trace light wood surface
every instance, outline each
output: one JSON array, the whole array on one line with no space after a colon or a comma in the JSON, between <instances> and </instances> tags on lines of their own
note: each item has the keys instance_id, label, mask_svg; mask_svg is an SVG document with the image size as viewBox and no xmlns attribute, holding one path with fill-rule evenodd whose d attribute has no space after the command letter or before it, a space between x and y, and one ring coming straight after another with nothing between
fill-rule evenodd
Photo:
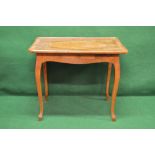
<instances>
[{"instance_id":1,"label":"light wood surface","mask_svg":"<svg viewBox=\"0 0 155 155\"><path fill-rule=\"evenodd\" d=\"M34 42L32 46L29 49L30 52L39 53L69 53L69 54L73 53L77 53L96 54L126 54L127 52L127 50L122 44L119 40L118 38L114 37L87 37L83 38L79 37L38 37Z\"/></svg>"},{"instance_id":2,"label":"light wood surface","mask_svg":"<svg viewBox=\"0 0 155 155\"><path fill-rule=\"evenodd\" d=\"M40 111L38 116L39 120L42 120L43 116L44 109L42 93L41 78L41 69L43 65L44 80L45 88L45 100L47 100L48 96L48 89L47 68L46 63L49 62L56 62L74 64L82 64L99 63L104 62L108 63L108 68L106 86L106 96L108 101L110 99L109 90L112 65L114 66L114 84L112 92L111 115L112 120L114 121L116 120L115 107L116 99L120 77L120 60L119 55L121 54L125 54L128 52L127 50L121 43L118 39L113 37L111 38L102 38L104 37L96 38L70 38L57 37L59 38L51 37L40 37L36 39L36 40L33 44L29 50L34 53L36 53L36 62L35 73L37 89L40 108Z\"/></svg>"}]
</instances>

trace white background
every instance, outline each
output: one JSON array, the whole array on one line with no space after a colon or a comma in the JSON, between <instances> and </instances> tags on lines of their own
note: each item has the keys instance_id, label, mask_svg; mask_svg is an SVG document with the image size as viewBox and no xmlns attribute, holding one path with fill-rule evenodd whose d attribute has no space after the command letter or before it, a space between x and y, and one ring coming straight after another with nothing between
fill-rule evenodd
<instances>
[{"instance_id":1,"label":"white background","mask_svg":"<svg viewBox=\"0 0 155 155\"><path fill-rule=\"evenodd\" d=\"M155 145L155 134L154 130L133 130L129 129L125 130L110 130L105 129L101 130L99 129L93 130L89 129L85 130L78 129L70 130L55 129L51 130L46 129L44 130L21 130L0 130L0 154L5 155L13 155L11 154L20 155L27 155L31 154L36 155L90 155L117 155L115 154L122 155L155 155L154 143Z\"/></svg>"},{"instance_id":2,"label":"white background","mask_svg":"<svg viewBox=\"0 0 155 155\"><path fill-rule=\"evenodd\" d=\"M29 0L5 0L0 2L0 26L14 26L12 25L23 26L34 25L41 26L43 25L56 26L119 26L117 25L126 26L155 26L155 6L153 0L107 0L67 0ZM84 130L0 130L0 155L10 155L14 154L18 155L30 155L28 154L39 155L47 154L54 155L105 155L109 154L130 155L138 154L145 155L143 154L155 155L155 130L118 130L94 130L86 129Z\"/></svg>"},{"instance_id":3,"label":"white background","mask_svg":"<svg viewBox=\"0 0 155 155\"><path fill-rule=\"evenodd\" d=\"M0 25L56 25L54 26L61 25L78 25L76 26L85 25L101 25L101 26L105 25L109 26L110 25L125 25L129 26L136 25L155 25L155 9L154 0L4 0L0 0L0 15Z\"/></svg>"}]
</instances>

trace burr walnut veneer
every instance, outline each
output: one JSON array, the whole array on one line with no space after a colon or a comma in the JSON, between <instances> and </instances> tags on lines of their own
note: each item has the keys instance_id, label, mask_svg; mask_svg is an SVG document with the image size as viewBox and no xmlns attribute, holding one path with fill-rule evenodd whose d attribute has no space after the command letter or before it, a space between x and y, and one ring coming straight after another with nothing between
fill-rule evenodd
<instances>
[{"instance_id":1,"label":"burr walnut veneer","mask_svg":"<svg viewBox=\"0 0 155 155\"><path fill-rule=\"evenodd\" d=\"M128 52L127 50L116 37L62 37L38 37L29 49L30 52L35 53L36 53L36 60L35 73L37 89L39 101L40 109L40 111L38 117L40 121L43 117L43 112L44 110L42 94L41 79L41 68L43 64L44 81L45 87L45 98L47 101L48 93L47 70L46 66L46 62L56 62L74 64L81 64L100 63L104 62L108 63L108 69L106 85L106 96L108 101L110 97L109 94L110 77L111 75L112 64L113 64L115 72L114 77L114 84L112 93L111 116L113 121L116 120L115 109L115 105L118 88L120 76L120 66L119 55L122 54L127 54Z\"/></svg>"}]
</instances>

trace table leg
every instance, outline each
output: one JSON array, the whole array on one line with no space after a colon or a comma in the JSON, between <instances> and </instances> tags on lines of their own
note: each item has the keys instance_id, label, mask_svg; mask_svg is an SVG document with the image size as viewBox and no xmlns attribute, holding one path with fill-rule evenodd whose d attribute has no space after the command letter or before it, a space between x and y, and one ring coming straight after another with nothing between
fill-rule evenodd
<instances>
[{"instance_id":1,"label":"table leg","mask_svg":"<svg viewBox=\"0 0 155 155\"><path fill-rule=\"evenodd\" d=\"M44 82L45 92L45 99L47 102L48 96L48 86L47 73L47 68L46 61L43 65L44 78Z\"/></svg>"},{"instance_id":2,"label":"table leg","mask_svg":"<svg viewBox=\"0 0 155 155\"><path fill-rule=\"evenodd\" d=\"M119 84L120 74L120 69L119 56L116 60L115 62L114 60L114 73L115 71L114 79L114 83L112 95L112 99L111 112L112 120L115 121L116 120L115 109L116 98Z\"/></svg>"},{"instance_id":3,"label":"table leg","mask_svg":"<svg viewBox=\"0 0 155 155\"><path fill-rule=\"evenodd\" d=\"M106 87L106 99L109 100L110 98L109 92L110 80L111 75L112 63L108 63L108 69L107 74Z\"/></svg>"},{"instance_id":4,"label":"table leg","mask_svg":"<svg viewBox=\"0 0 155 155\"><path fill-rule=\"evenodd\" d=\"M42 120L43 116L43 103L42 94L41 79L41 71L42 63L38 57L36 60L35 74L36 82L37 89L38 95L38 96L40 107L40 111L38 117L39 120Z\"/></svg>"}]
</instances>

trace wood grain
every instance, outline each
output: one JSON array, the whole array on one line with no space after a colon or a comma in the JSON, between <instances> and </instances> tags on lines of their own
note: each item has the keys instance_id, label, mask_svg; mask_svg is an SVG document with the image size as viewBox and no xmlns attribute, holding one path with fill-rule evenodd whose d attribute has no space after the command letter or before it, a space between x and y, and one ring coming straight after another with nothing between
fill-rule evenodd
<instances>
[{"instance_id":1,"label":"wood grain","mask_svg":"<svg viewBox=\"0 0 155 155\"><path fill-rule=\"evenodd\" d=\"M122 44L119 40L118 38L114 37L88 37L84 38L78 37L38 37L29 49L30 52L39 53L70 53L76 53L95 54L125 54L128 52L127 50Z\"/></svg>"},{"instance_id":2,"label":"wood grain","mask_svg":"<svg viewBox=\"0 0 155 155\"><path fill-rule=\"evenodd\" d=\"M116 56L117 57L119 55L99 55L93 54L95 55L89 54L55 54L47 53L49 54L45 53L36 53L37 57L39 57L42 62L42 63L49 62L57 62L61 63L76 64L89 64L93 63L110 62L114 62Z\"/></svg>"},{"instance_id":3,"label":"wood grain","mask_svg":"<svg viewBox=\"0 0 155 155\"><path fill-rule=\"evenodd\" d=\"M113 62L114 68L114 73L115 71L114 75L115 73L114 78L114 84L112 94L112 99L111 112L111 116L113 121L115 121L116 120L115 107L117 93L119 84L120 76L120 66L119 57L116 57L114 63Z\"/></svg>"},{"instance_id":4,"label":"wood grain","mask_svg":"<svg viewBox=\"0 0 155 155\"><path fill-rule=\"evenodd\" d=\"M48 95L48 86L47 71L47 67L46 63L49 62L55 62L73 64L83 64L98 63L107 62L108 64L108 69L106 85L106 96L108 101L110 97L109 93L110 79L111 75L112 65L114 66L114 84L112 92L111 116L111 117L114 122L116 120L115 107L116 99L118 88L120 77L120 60L119 55L121 54L125 54L128 52L127 50L121 43L118 39L113 37L111 38L102 38L104 37L96 38L76 38L70 37L66 38L62 37L40 37L36 39L36 40L33 44L29 50L32 52L36 53L36 62L35 73L37 89L40 108L40 111L38 116L39 120L42 120L43 116L43 111L44 111L42 95L41 78L41 68L43 64L44 81L45 87L45 98L47 101Z\"/></svg>"},{"instance_id":5,"label":"wood grain","mask_svg":"<svg viewBox=\"0 0 155 155\"><path fill-rule=\"evenodd\" d=\"M40 111L38 117L39 120L42 120L43 116L43 111L44 109L43 104L42 93L41 78L41 74L42 62L40 57L36 57L36 61L35 72L36 84L37 88L38 96L40 107Z\"/></svg>"}]
</instances>

